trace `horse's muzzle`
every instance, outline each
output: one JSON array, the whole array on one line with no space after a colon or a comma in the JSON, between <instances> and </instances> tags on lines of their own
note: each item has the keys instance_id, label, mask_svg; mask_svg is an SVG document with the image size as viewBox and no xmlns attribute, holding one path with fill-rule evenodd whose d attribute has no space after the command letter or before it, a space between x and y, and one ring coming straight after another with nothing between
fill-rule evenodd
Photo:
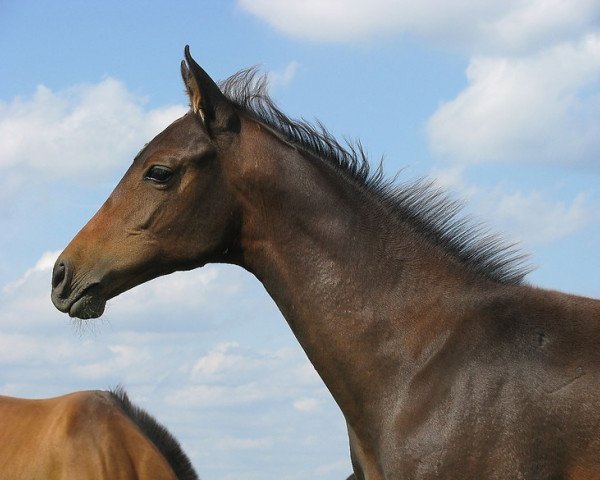
<instances>
[{"instance_id":1,"label":"horse's muzzle","mask_svg":"<svg viewBox=\"0 0 600 480\"><path fill-rule=\"evenodd\" d=\"M73 269L68 262L62 258L59 258L54 267L52 275L52 288L51 299L56 308L62 312L67 313L72 317L76 317L82 319L88 319L100 317L104 311L106 302L98 293L98 283L92 283L84 285L79 288L74 288L73 283Z\"/></svg>"}]
</instances>

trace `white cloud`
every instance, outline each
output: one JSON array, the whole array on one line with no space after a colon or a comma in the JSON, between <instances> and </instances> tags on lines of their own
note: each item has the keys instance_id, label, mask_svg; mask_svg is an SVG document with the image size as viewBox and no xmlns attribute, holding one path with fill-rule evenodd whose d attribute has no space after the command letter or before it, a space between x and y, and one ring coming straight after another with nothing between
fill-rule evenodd
<instances>
[{"instance_id":1,"label":"white cloud","mask_svg":"<svg viewBox=\"0 0 600 480\"><path fill-rule=\"evenodd\" d=\"M214 407L219 407L246 404L264 400L268 398L268 393L262 386L256 383L248 383L243 385L230 386L222 385L191 385L180 389L166 396L166 402L171 405L175 406Z\"/></svg>"},{"instance_id":2,"label":"white cloud","mask_svg":"<svg viewBox=\"0 0 600 480\"><path fill-rule=\"evenodd\" d=\"M600 145L600 94L595 93L594 86L600 76L600 36L590 35L580 41L562 44L526 57L477 57L471 60L467 73L469 86L453 100L442 105L430 119L427 128L432 148L438 153L459 162L466 163L493 161L500 162L548 162L568 164L596 164ZM591 88L593 93L584 93Z\"/></svg>"},{"instance_id":3,"label":"white cloud","mask_svg":"<svg viewBox=\"0 0 600 480\"><path fill-rule=\"evenodd\" d=\"M492 4L478 7L476 2L436 2L432 0L416 2L389 0L377 0L370 2L355 0L294 0L283 2L272 0L240 0L239 5L244 9L268 22L273 27L284 33L295 37L317 41L353 42L385 35L405 33L425 33L434 34L441 30L450 31L449 25L456 25L453 21L457 21L468 13L473 17L474 9L481 17L489 11L505 10ZM456 32L465 30L455 28Z\"/></svg>"},{"instance_id":4,"label":"white cloud","mask_svg":"<svg viewBox=\"0 0 600 480\"><path fill-rule=\"evenodd\" d=\"M84 180L97 180L105 177L115 167L129 163L137 150L145 143L186 110L183 106L171 106L150 110L144 108L145 100L129 92L122 82L109 77L96 84L83 84L55 92L42 85L38 86L32 97L15 99L7 104L0 103L0 168L11 173L10 182L14 191L26 173L34 172L46 181L74 176Z\"/></svg>"},{"instance_id":5,"label":"white cloud","mask_svg":"<svg viewBox=\"0 0 600 480\"><path fill-rule=\"evenodd\" d=\"M45 330L53 324L64 324L66 318L56 310L52 305L50 298L51 268L59 252L44 252L35 264L16 279L9 282L0 288L0 303L2 307L0 311L0 321L5 333L10 327L19 332L30 330Z\"/></svg>"},{"instance_id":6,"label":"white cloud","mask_svg":"<svg viewBox=\"0 0 600 480\"><path fill-rule=\"evenodd\" d=\"M295 386L309 387L322 384L313 367L302 355L298 357L297 352L285 349L273 351L256 351L243 347L236 341L226 341L218 344L195 362L190 372L190 381L194 384L213 383L224 380L235 381L242 383L249 377L259 375L265 380L269 379L279 382L288 382L291 377ZM288 373L282 375L283 370Z\"/></svg>"},{"instance_id":7,"label":"white cloud","mask_svg":"<svg viewBox=\"0 0 600 480\"><path fill-rule=\"evenodd\" d=\"M192 369L191 375L192 379L196 381L222 373L227 373L227 371L248 364L242 355L227 353L234 349L239 348L238 342L225 342L218 345L206 355L202 357L197 361Z\"/></svg>"},{"instance_id":8,"label":"white cloud","mask_svg":"<svg viewBox=\"0 0 600 480\"><path fill-rule=\"evenodd\" d=\"M466 0L447 2L424 0L417 2L406 0L375 0L368 2L357 0L291 0L284 2L276 0L239 0L239 4L243 9L264 20L277 30L294 37L316 41L345 42L354 43L389 35L411 34L445 47L451 46L480 51L495 50L520 50L534 48L549 41L556 42L570 37L573 33L593 27L600 11L600 6L595 0L582 0L574 3L566 0L508 0L501 2L489 0Z\"/></svg>"},{"instance_id":9,"label":"white cloud","mask_svg":"<svg viewBox=\"0 0 600 480\"><path fill-rule=\"evenodd\" d=\"M234 295L239 289L239 283L220 281L219 274L219 267L213 266L208 266L194 271L179 272L157 278L124 293L115 299L109 301L107 315L108 319L130 315L138 315L143 312L155 309L162 309L174 305L181 305L188 309L197 309L211 302L216 288L221 294Z\"/></svg>"},{"instance_id":10,"label":"white cloud","mask_svg":"<svg viewBox=\"0 0 600 480\"><path fill-rule=\"evenodd\" d=\"M560 42L579 35L584 32L594 29L598 26L598 15L600 11L600 6L596 0L581 0L577 2L566 0L531 0L512 3L511 8L506 10L504 14L488 24L482 29L489 38L504 51L509 50L535 49L540 46Z\"/></svg>"},{"instance_id":11,"label":"white cloud","mask_svg":"<svg viewBox=\"0 0 600 480\"><path fill-rule=\"evenodd\" d=\"M18 333L0 333L0 365L8 365L21 364L25 362L32 362L35 364L43 364L47 366L63 362L66 358L74 356L74 352L68 338L55 337L51 338L45 337L42 338L34 336Z\"/></svg>"},{"instance_id":12,"label":"white cloud","mask_svg":"<svg viewBox=\"0 0 600 480\"><path fill-rule=\"evenodd\" d=\"M314 398L302 398L293 402L293 407L297 410L301 412L309 413L315 411L319 406L319 401Z\"/></svg>"},{"instance_id":13,"label":"white cloud","mask_svg":"<svg viewBox=\"0 0 600 480\"><path fill-rule=\"evenodd\" d=\"M494 224L494 229L506 234L506 239L510 242L522 242L529 247L557 242L582 230L600 220L599 210L590 192L581 192L572 197L558 188L552 190L523 192L502 183L493 188L483 188L468 180L464 174L464 168L459 165L444 169L433 169L432 176L438 184L460 193L459 199L469 199L471 206L475 206L475 223L480 219L486 225Z\"/></svg>"},{"instance_id":14,"label":"white cloud","mask_svg":"<svg viewBox=\"0 0 600 480\"><path fill-rule=\"evenodd\" d=\"M152 360L152 356L147 347L143 346L129 345L109 345L107 348L110 353L108 359L106 354L103 354L101 360L74 366L72 371L78 376L90 379L96 379L109 378L116 371L139 371Z\"/></svg>"},{"instance_id":15,"label":"white cloud","mask_svg":"<svg viewBox=\"0 0 600 480\"><path fill-rule=\"evenodd\" d=\"M315 471L316 477L322 477L336 472L341 479L344 474L348 472L347 459L341 459L335 462L322 465L318 467Z\"/></svg>"},{"instance_id":16,"label":"white cloud","mask_svg":"<svg viewBox=\"0 0 600 480\"><path fill-rule=\"evenodd\" d=\"M442 167L437 166L431 169L428 176L434 180L436 188L441 188L448 192L461 192L455 197L450 193L451 197L461 201L469 200L476 196L481 190L478 186L467 181L465 177L465 165L459 164L449 164Z\"/></svg>"},{"instance_id":17,"label":"white cloud","mask_svg":"<svg viewBox=\"0 0 600 480\"><path fill-rule=\"evenodd\" d=\"M300 66L298 62L293 61L280 70L272 70L268 72L268 83L270 87L274 88L287 86L291 82L295 76Z\"/></svg>"},{"instance_id":18,"label":"white cloud","mask_svg":"<svg viewBox=\"0 0 600 480\"><path fill-rule=\"evenodd\" d=\"M589 202L588 195L580 192L570 203L550 198L539 192L522 193L520 192L508 193L498 190L489 194L483 200L483 206L494 220L505 227L512 237L529 245L537 245L550 243L566 237L580 230L591 222L600 219L596 208Z\"/></svg>"},{"instance_id":19,"label":"white cloud","mask_svg":"<svg viewBox=\"0 0 600 480\"><path fill-rule=\"evenodd\" d=\"M296 368L294 372L294 376L298 382L303 384L310 385L320 384L322 380L319 376L314 367L307 359L300 365Z\"/></svg>"},{"instance_id":20,"label":"white cloud","mask_svg":"<svg viewBox=\"0 0 600 480\"><path fill-rule=\"evenodd\" d=\"M25 284L31 276L40 272L49 273L52 269L54 264L60 253L60 251L54 251L52 252L45 252L32 268L28 269L23 275L23 276L16 280L7 284L3 287L3 291L6 295L14 292Z\"/></svg>"},{"instance_id":21,"label":"white cloud","mask_svg":"<svg viewBox=\"0 0 600 480\"><path fill-rule=\"evenodd\" d=\"M272 351L261 351L241 346L238 342L229 341L218 343L190 367L188 383L165 397L168 404L175 406L191 406L195 408L220 408L237 405L263 405L269 402L275 402L290 405L298 412L309 413L319 412L323 403L323 385L311 365L312 373L307 367L307 361L304 354L295 349L284 349Z\"/></svg>"}]
</instances>

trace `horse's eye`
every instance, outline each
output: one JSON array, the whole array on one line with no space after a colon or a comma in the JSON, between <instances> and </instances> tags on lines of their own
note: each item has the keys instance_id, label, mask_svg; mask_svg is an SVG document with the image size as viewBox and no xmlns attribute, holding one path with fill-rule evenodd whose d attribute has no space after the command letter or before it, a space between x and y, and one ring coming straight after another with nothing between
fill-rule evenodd
<instances>
[{"instance_id":1,"label":"horse's eye","mask_svg":"<svg viewBox=\"0 0 600 480\"><path fill-rule=\"evenodd\" d=\"M170 168L163 166L156 165L149 168L144 177L145 179L150 180L154 182L162 184L166 183L173 177L173 172Z\"/></svg>"}]
</instances>

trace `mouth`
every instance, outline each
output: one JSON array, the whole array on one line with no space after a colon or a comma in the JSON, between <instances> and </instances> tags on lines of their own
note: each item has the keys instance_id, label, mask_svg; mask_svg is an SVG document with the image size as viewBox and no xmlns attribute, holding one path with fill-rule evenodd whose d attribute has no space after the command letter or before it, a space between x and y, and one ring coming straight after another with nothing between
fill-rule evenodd
<instances>
[{"instance_id":1,"label":"mouth","mask_svg":"<svg viewBox=\"0 0 600 480\"><path fill-rule=\"evenodd\" d=\"M62 298L53 291L52 300L57 309L65 313L68 313L71 318L78 318L83 320L97 318L101 316L105 309L106 299L100 294L98 284L92 284L86 288L80 293L69 298Z\"/></svg>"},{"instance_id":2,"label":"mouth","mask_svg":"<svg viewBox=\"0 0 600 480\"><path fill-rule=\"evenodd\" d=\"M97 318L101 316L105 309L106 301L97 296L93 295L86 291L76 300L72 303L68 311L69 316L73 318L78 318L84 320Z\"/></svg>"}]
</instances>

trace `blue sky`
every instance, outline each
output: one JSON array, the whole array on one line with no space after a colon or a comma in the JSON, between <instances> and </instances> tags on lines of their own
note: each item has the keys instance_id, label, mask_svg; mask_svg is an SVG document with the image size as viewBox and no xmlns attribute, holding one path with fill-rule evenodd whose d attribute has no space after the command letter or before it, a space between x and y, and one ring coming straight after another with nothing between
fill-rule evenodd
<instances>
[{"instance_id":1,"label":"blue sky","mask_svg":"<svg viewBox=\"0 0 600 480\"><path fill-rule=\"evenodd\" d=\"M190 44L194 57L216 79L222 79L242 68L258 64L271 78L271 94L288 115L320 120L341 138L360 139L375 164L384 156L386 172L407 181L428 174L466 204L465 211L528 252L537 269L528 277L532 284L600 298L600 192L600 6L597 1L530 0L439 2L331 0L245 0L222 2L34 2L9 0L0 4L0 223L0 394L41 397L82 389L107 388L122 382L135 400L169 427L182 442L203 479L340 479L350 472L343 419L275 307L256 280L240 269L218 265L159 279L110 301L104 320L77 327L50 305L50 269L55 257L106 198L141 146L187 109L178 67L185 44Z\"/></svg>"}]
</instances>

